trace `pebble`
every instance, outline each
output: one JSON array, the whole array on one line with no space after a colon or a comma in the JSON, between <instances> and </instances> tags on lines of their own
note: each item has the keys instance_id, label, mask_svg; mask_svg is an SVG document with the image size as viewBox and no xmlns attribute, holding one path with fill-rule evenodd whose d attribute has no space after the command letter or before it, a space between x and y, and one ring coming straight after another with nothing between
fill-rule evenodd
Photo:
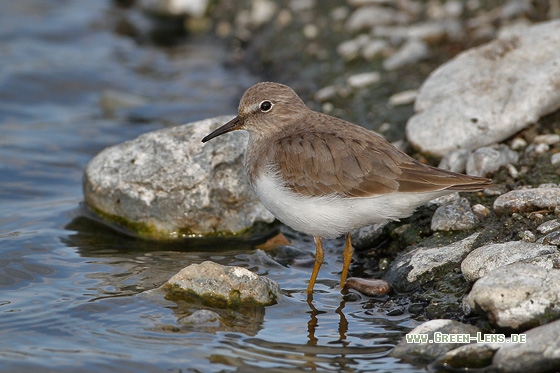
<instances>
[{"instance_id":1,"label":"pebble","mask_svg":"<svg viewBox=\"0 0 560 373\"><path fill-rule=\"evenodd\" d=\"M560 246L560 231L556 231L550 233L543 237L538 240L537 239L537 243L543 243L541 244Z\"/></svg>"},{"instance_id":2,"label":"pebble","mask_svg":"<svg viewBox=\"0 0 560 373\"><path fill-rule=\"evenodd\" d=\"M194 294L201 299L203 303L217 308L237 307L243 304L258 304L264 306L275 304L280 294L280 289L277 283L265 277L261 277L242 267L230 266L224 266L210 261L206 261L199 264L193 264L184 268L172 277L161 287L173 298L184 298L189 299Z\"/></svg>"},{"instance_id":3,"label":"pebble","mask_svg":"<svg viewBox=\"0 0 560 373\"><path fill-rule=\"evenodd\" d=\"M362 49L361 54L363 58L369 61L373 59L379 55L385 53L389 47L389 43L387 41L379 39L373 39L375 40L370 40L364 44Z\"/></svg>"},{"instance_id":4,"label":"pebble","mask_svg":"<svg viewBox=\"0 0 560 373\"><path fill-rule=\"evenodd\" d=\"M558 295L560 291L560 270L552 268L548 269L534 264L522 263L516 263L497 268L475 282L467 299L469 306L485 316L493 324L501 328L507 328L517 331L522 331L535 326L544 324L553 319L560 317L560 299Z\"/></svg>"},{"instance_id":5,"label":"pebble","mask_svg":"<svg viewBox=\"0 0 560 373\"><path fill-rule=\"evenodd\" d=\"M468 254L461 264L461 271L466 280L472 282L486 275L493 269L523 260L549 254L558 253L556 247L549 245L544 245L520 241L510 241L510 242L490 244L484 245L474 250Z\"/></svg>"},{"instance_id":6,"label":"pebble","mask_svg":"<svg viewBox=\"0 0 560 373\"><path fill-rule=\"evenodd\" d=\"M536 144L543 144L552 145L556 144L560 142L560 135L556 134L544 134L542 135L538 135L534 138L533 142Z\"/></svg>"},{"instance_id":7,"label":"pebble","mask_svg":"<svg viewBox=\"0 0 560 373\"><path fill-rule=\"evenodd\" d=\"M376 83L380 81L381 77L380 73L376 72L367 72L363 73L352 75L347 78L347 82L350 87L356 89L360 89Z\"/></svg>"},{"instance_id":8,"label":"pebble","mask_svg":"<svg viewBox=\"0 0 560 373\"><path fill-rule=\"evenodd\" d=\"M560 164L560 153L556 153L551 156L551 164L554 165Z\"/></svg>"},{"instance_id":9,"label":"pebble","mask_svg":"<svg viewBox=\"0 0 560 373\"><path fill-rule=\"evenodd\" d=\"M142 0L138 3L141 9L150 13L154 13L160 16L168 16L189 15L195 17L202 17L206 11L208 6L209 0L175 0L171 1L167 0Z\"/></svg>"},{"instance_id":10,"label":"pebble","mask_svg":"<svg viewBox=\"0 0 560 373\"><path fill-rule=\"evenodd\" d=\"M491 211L490 210L489 208L481 204L476 204L472 206L472 211L480 218L485 218L489 216Z\"/></svg>"},{"instance_id":11,"label":"pebble","mask_svg":"<svg viewBox=\"0 0 560 373\"><path fill-rule=\"evenodd\" d=\"M391 106L396 107L394 106L408 105L413 103L415 99L417 94L417 90L407 90L405 91L399 92L390 96L388 100L388 104Z\"/></svg>"},{"instance_id":12,"label":"pebble","mask_svg":"<svg viewBox=\"0 0 560 373\"><path fill-rule=\"evenodd\" d=\"M517 137L513 139L511 143L511 149L514 150L519 150L524 148L527 147L527 143L524 138Z\"/></svg>"},{"instance_id":13,"label":"pebble","mask_svg":"<svg viewBox=\"0 0 560 373\"><path fill-rule=\"evenodd\" d=\"M373 5L368 6L358 7L349 17L345 26L348 31L352 33L354 32L368 30L375 26L399 23L404 23L409 21L408 17L406 13L400 12L392 8Z\"/></svg>"},{"instance_id":14,"label":"pebble","mask_svg":"<svg viewBox=\"0 0 560 373\"><path fill-rule=\"evenodd\" d=\"M333 85L331 85L322 88L315 92L314 99L319 102L322 102L333 98L337 95L338 91L338 87Z\"/></svg>"},{"instance_id":15,"label":"pebble","mask_svg":"<svg viewBox=\"0 0 560 373\"><path fill-rule=\"evenodd\" d=\"M519 238L523 241L525 242L532 243L536 241L536 237L535 234L528 230L524 230L526 231L520 232L518 234Z\"/></svg>"},{"instance_id":16,"label":"pebble","mask_svg":"<svg viewBox=\"0 0 560 373\"><path fill-rule=\"evenodd\" d=\"M477 176L486 176L491 173L498 170L501 167L509 164L518 162L519 158L519 154L504 144L497 145L479 148L469 155L466 164L466 171L468 175Z\"/></svg>"},{"instance_id":17,"label":"pebble","mask_svg":"<svg viewBox=\"0 0 560 373\"><path fill-rule=\"evenodd\" d=\"M416 112L409 120L406 126L406 137L414 147L425 153L441 157L450 151L461 148L475 149L504 140L515 134L528 125L534 123L542 116L555 111L560 107L560 92L555 85L558 81L558 68L552 61L557 61L560 57L560 19L536 24L518 31L513 35L497 39L484 45L465 51L435 70L421 86L414 108ZM502 83L511 80L511 85ZM497 107L501 108L497 114Z\"/></svg>"},{"instance_id":18,"label":"pebble","mask_svg":"<svg viewBox=\"0 0 560 373\"><path fill-rule=\"evenodd\" d=\"M403 44L395 53L383 61L383 68L390 71L399 69L407 65L415 63L430 56L431 52L427 44L423 41L416 39L410 39Z\"/></svg>"},{"instance_id":19,"label":"pebble","mask_svg":"<svg viewBox=\"0 0 560 373\"><path fill-rule=\"evenodd\" d=\"M550 220L544 223L543 223L537 227L537 231L543 234L547 234L557 230L560 228L560 221L557 219L553 219L555 220Z\"/></svg>"},{"instance_id":20,"label":"pebble","mask_svg":"<svg viewBox=\"0 0 560 373\"><path fill-rule=\"evenodd\" d=\"M504 344L495 354L493 360L493 364L496 369L501 372L555 372L560 365L560 319L532 329L525 332L526 339L526 343L514 343Z\"/></svg>"},{"instance_id":21,"label":"pebble","mask_svg":"<svg viewBox=\"0 0 560 373\"><path fill-rule=\"evenodd\" d=\"M418 359L427 360L432 360L443 355L449 351L466 344L464 343L407 343L406 336L398 343L390 354L390 356L401 358L407 360L414 360ZM433 340L436 332L444 334L468 334L474 337L481 330L474 326L460 323L456 321L443 319L435 319L426 322L415 328L406 335L411 336L419 334L427 334L429 339Z\"/></svg>"},{"instance_id":22,"label":"pebble","mask_svg":"<svg viewBox=\"0 0 560 373\"><path fill-rule=\"evenodd\" d=\"M197 310L190 315L180 319L179 322L182 324L188 324L199 325L204 324L208 325L209 324L213 324L220 325L220 317L217 313L210 310Z\"/></svg>"},{"instance_id":23,"label":"pebble","mask_svg":"<svg viewBox=\"0 0 560 373\"><path fill-rule=\"evenodd\" d=\"M456 149L458 150L451 151L444 156L439 163L438 167L444 169L459 173L464 173L466 169L467 160L471 152L466 149Z\"/></svg>"},{"instance_id":24,"label":"pebble","mask_svg":"<svg viewBox=\"0 0 560 373\"><path fill-rule=\"evenodd\" d=\"M371 296L375 296L387 294L391 291L391 286L387 281L380 279L368 279L353 277L349 277L346 282L345 287L356 290L363 294Z\"/></svg>"},{"instance_id":25,"label":"pebble","mask_svg":"<svg viewBox=\"0 0 560 373\"><path fill-rule=\"evenodd\" d=\"M383 232L384 228L388 223L379 223L368 226L362 227L351 232L351 236L353 247L358 250L367 249L373 247L377 243Z\"/></svg>"},{"instance_id":26,"label":"pebble","mask_svg":"<svg viewBox=\"0 0 560 373\"><path fill-rule=\"evenodd\" d=\"M96 212L130 230L132 234L151 239L183 239L183 234L196 235L232 234L244 231L257 222L273 222L274 218L262 204L247 182L243 165L244 151L248 137L242 130L203 145L199 140L217 127L227 122L232 116L222 116L184 125L167 128L143 134L137 138L105 149L93 158L86 167L83 186L86 205Z\"/></svg>"},{"instance_id":27,"label":"pebble","mask_svg":"<svg viewBox=\"0 0 560 373\"><path fill-rule=\"evenodd\" d=\"M537 210L549 209L553 209L557 206L560 206L560 188L533 188L531 189L522 189L514 190L499 196L494 202L493 209L498 214L503 214L524 213Z\"/></svg>"},{"instance_id":28,"label":"pebble","mask_svg":"<svg viewBox=\"0 0 560 373\"><path fill-rule=\"evenodd\" d=\"M438 207L433 215L431 222L431 229L435 231L467 230L475 228L479 222L478 217L473 212L467 199L465 198L461 198L446 205Z\"/></svg>"}]
</instances>

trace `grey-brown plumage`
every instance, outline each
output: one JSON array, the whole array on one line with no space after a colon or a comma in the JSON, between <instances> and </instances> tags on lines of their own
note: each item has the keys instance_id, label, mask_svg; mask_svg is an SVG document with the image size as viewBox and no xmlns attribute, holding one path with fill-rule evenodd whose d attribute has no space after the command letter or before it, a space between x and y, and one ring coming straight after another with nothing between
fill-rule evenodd
<instances>
[{"instance_id":1,"label":"grey-brown plumage","mask_svg":"<svg viewBox=\"0 0 560 373\"><path fill-rule=\"evenodd\" d=\"M433 198L456 191L476 191L491 185L489 179L459 174L422 164L398 149L373 132L346 121L309 109L291 88L277 83L264 82L256 84L247 90L241 99L237 117L204 138L203 142L233 130L244 129L250 134L245 163L248 179L263 203L278 219L295 229L313 235L317 244L316 264L308 289L311 293L322 259L321 237L334 237L347 233L347 246L345 250L345 263L341 283L344 283L352 254L349 231L370 224L407 217L420 205Z\"/></svg>"}]
</instances>

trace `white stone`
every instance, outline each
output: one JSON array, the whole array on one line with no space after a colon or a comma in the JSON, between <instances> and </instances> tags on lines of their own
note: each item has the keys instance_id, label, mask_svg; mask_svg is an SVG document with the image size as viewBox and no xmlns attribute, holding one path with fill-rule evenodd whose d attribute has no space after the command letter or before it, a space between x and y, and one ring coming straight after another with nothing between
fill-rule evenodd
<instances>
[{"instance_id":1,"label":"white stone","mask_svg":"<svg viewBox=\"0 0 560 373\"><path fill-rule=\"evenodd\" d=\"M412 145L424 152L438 156L442 156L452 150L460 148L473 149L504 140L545 115L560 108L560 69L557 64L560 59L560 20L554 20L529 27L516 34L464 52L434 71L421 88L415 103L416 114L408 121L405 134Z\"/></svg>"},{"instance_id":2,"label":"white stone","mask_svg":"<svg viewBox=\"0 0 560 373\"><path fill-rule=\"evenodd\" d=\"M359 89L371 85L380 81L381 77L380 72L364 72L366 73L355 74L348 77L347 82L349 86L355 89Z\"/></svg>"}]
</instances>

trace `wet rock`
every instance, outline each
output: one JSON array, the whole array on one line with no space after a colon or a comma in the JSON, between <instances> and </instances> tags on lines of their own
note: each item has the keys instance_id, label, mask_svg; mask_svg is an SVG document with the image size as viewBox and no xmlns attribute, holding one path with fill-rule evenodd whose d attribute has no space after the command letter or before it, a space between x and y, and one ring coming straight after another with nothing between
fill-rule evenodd
<instances>
[{"instance_id":1,"label":"wet rock","mask_svg":"<svg viewBox=\"0 0 560 373\"><path fill-rule=\"evenodd\" d=\"M445 353L434 362L433 366L442 369L458 368L469 369L483 368L492 365L492 360L496 352L502 345L498 343L472 343L470 344L461 346Z\"/></svg>"},{"instance_id":2,"label":"wet rock","mask_svg":"<svg viewBox=\"0 0 560 373\"><path fill-rule=\"evenodd\" d=\"M519 154L503 144L502 144L492 146L479 148L468 156L466 166L466 172L468 175L479 176L485 176L497 170L501 167L513 163L517 163L519 159Z\"/></svg>"},{"instance_id":3,"label":"wet rock","mask_svg":"<svg viewBox=\"0 0 560 373\"><path fill-rule=\"evenodd\" d=\"M172 16L179 16L188 15L196 17L200 17L204 15L208 5L208 0L140 0L139 3L140 8L150 13L154 13L159 15Z\"/></svg>"},{"instance_id":4,"label":"wet rock","mask_svg":"<svg viewBox=\"0 0 560 373\"><path fill-rule=\"evenodd\" d=\"M223 266L213 262L207 261L200 264L193 264L183 269L171 278L161 287L168 292L168 297L175 299L193 299L200 300L204 304L220 308L235 307L245 304L268 306L276 303L276 299L280 296L280 288L275 282L265 277L259 276L244 268L232 266Z\"/></svg>"},{"instance_id":5,"label":"wet rock","mask_svg":"<svg viewBox=\"0 0 560 373\"><path fill-rule=\"evenodd\" d=\"M391 265L384 278L398 291L409 291L419 286L423 283L433 280L436 277L437 273L441 273L443 268L448 267L453 267L461 262L473 248L472 245L480 233L476 233L462 240L443 247L427 248L418 248L406 253L399 255Z\"/></svg>"},{"instance_id":6,"label":"wet rock","mask_svg":"<svg viewBox=\"0 0 560 373\"><path fill-rule=\"evenodd\" d=\"M514 190L500 196L495 200L493 205L494 211L498 214L507 214L531 212L532 211L544 209L550 209L554 210L557 206L560 206L560 188L531 188L529 189L524 189Z\"/></svg>"},{"instance_id":7,"label":"wet rock","mask_svg":"<svg viewBox=\"0 0 560 373\"><path fill-rule=\"evenodd\" d=\"M441 157L450 151L461 148L474 149L506 139L529 124L537 121L541 116L554 111L560 107L560 91L556 88L560 81L560 71L555 63L560 57L560 19L525 28L511 35L462 53L433 72L422 86L415 103L416 114L407 122L406 135L410 143L421 151Z\"/></svg>"},{"instance_id":8,"label":"wet rock","mask_svg":"<svg viewBox=\"0 0 560 373\"><path fill-rule=\"evenodd\" d=\"M501 372L556 372L560 364L560 320L537 327L526 332L526 343L512 343L503 345L496 353L493 359L493 366Z\"/></svg>"},{"instance_id":9,"label":"wet rock","mask_svg":"<svg viewBox=\"0 0 560 373\"><path fill-rule=\"evenodd\" d=\"M560 246L560 231L555 231L551 233L550 233L536 241L540 243L547 245L551 245Z\"/></svg>"},{"instance_id":10,"label":"wet rock","mask_svg":"<svg viewBox=\"0 0 560 373\"><path fill-rule=\"evenodd\" d=\"M465 279L472 282L486 275L493 269L523 260L549 254L558 253L557 248L553 246L537 244L521 241L513 241L511 242L484 245L474 250L468 254L461 264L461 270Z\"/></svg>"},{"instance_id":11,"label":"wet rock","mask_svg":"<svg viewBox=\"0 0 560 373\"><path fill-rule=\"evenodd\" d=\"M197 310L190 315L179 320L181 324L189 324L196 325L207 324L205 325L211 324L220 325L220 317L217 313L210 310Z\"/></svg>"},{"instance_id":12,"label":"wet rock","mask_svg":"<svg viewBox=\"0 0 560 373\"><path fill-rule=\"evenodd\" d=\"M547 269L533 264L515 263L506 266L494 269L475 283L467 298L467 302L471 308L484 315L494 324L500 327L516 330L525 330L531 327L544 324L560 317L560 269Z\"/></svg>"},{"instance_id":13,"label":"wet rock","mask_svg":"<svg viewBox=\"0 0 560 373\"><path fill-rule=\"evenodd\" d=\"M383 230L387 223L381 223L368 226L364 227L354 230L351 234L352 244L354 248L360 250L370 248L374 246L383 232Z\"/></svg>"},{"instance_id":14,"label":"wet rock","mask_svg":"<svg viewBox=\"0 0 560 373\"><path fill-rule=\"evenodd\" d=\"M410 39L403 44L395 53L383 61L383 68L387 70L396 70L405 66L419 61L429 57L431 52L427 44L423 41L416 39Z\"/></svg>"},{"instance_id":15,"label":"wet rock","mask_svg":"<svg viewBox=\"0 0 560 373\"><path fill-rule=\"evenodd\" d=\"M478 217L474 214L467 199L465 198L461 198L448 204L437 208L432 218L431 225L431 229L437 231L466 230L475 228L478 225L479 221Z\"/></svg>"},{"instance_id":16,"label":"wet rock","mask_svg":"<svg viewBox=\"0 0 560 373\"><path fill-rule=\"evenodd\" d=\"M242 165L247 135L240 131L203 145L200 140L205 135L231 118L224 116L144 134L135 139L105 149L88 163L84 177L84 193L86 205L103 217L124 227L144 238L169 240L191 235L231 234L245 231L256 222L273 222L273 217L260 202L248 184Z\"/></svg>"},{"instance_id":17,"label":"wet rock","mask_svg":"<svg viewBox=\"0 0 560 373\"><path fill-rule=\"evenodd\" d=\"M465 149L460 149L449 152L445 155L441 160L438 166L440 168L460 173L464 173L466 169L467 160L470 154L470 151Z\"/></svg>"},{"instance_id":18,"label":"wet rock","mask_svg":"<svg viewBox=\"0 0 560 373\"><path fill-rule=\"evenodd\" d=\"M397 345L390 354L391 356L411 360L421 359L424 360L432 360L444 354L449 351L461 346L466 343L454 343L450 342L446 343L407 343L407 339L419 334L428 334L428 340L432 340L437 337L436 333L449 334L466 334L475 337L480 330L477 327L450 320L437 319L431 320L417 327L407 334Z\"/></svg>"},{"instance_id":19,"label":"wet rock","mask_svg":"<svg viewBox=\"0 0 560 373\"><path fill-rule=\"evenodd\" d=\"M359 292L370 296L374 296L388 294L391 290L390 284L386 281L379 279L368 279L353 277L349 277L346 282L345 287L359 291Z\"/></svg>"}]
</instances>

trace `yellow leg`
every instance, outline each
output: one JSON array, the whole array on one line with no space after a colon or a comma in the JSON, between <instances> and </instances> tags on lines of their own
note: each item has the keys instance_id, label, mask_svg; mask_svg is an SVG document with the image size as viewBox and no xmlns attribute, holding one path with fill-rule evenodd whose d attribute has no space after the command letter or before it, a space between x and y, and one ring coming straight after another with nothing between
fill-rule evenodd
<instances>
[{"instance_id":1,"label":"yellow leg","mask_svg":"<svg viewBox=\"0 0 560 373\"><path fill-rule=\"evenodd\" d=\"M314 236L314 240L316 245L316 253L315 264L313 270L307 289L307 294L312 294L315 282L324 259L324 254L321 237Z\"/></svg>"},{"instance_id":2,"label":"yellow leg","mask_svg":"<svg viewBox=\"0 0 560 373\"><path fill-rule=\"evenodd\" d=\"M349 266L350 266L353 255L353 249L351 241L351 237L350 234L346 234L346 243L343 255L343 268L341 276L340 287L343 288L346 282L346 281L348 274Z\"/></svg>"}]
</instances>

